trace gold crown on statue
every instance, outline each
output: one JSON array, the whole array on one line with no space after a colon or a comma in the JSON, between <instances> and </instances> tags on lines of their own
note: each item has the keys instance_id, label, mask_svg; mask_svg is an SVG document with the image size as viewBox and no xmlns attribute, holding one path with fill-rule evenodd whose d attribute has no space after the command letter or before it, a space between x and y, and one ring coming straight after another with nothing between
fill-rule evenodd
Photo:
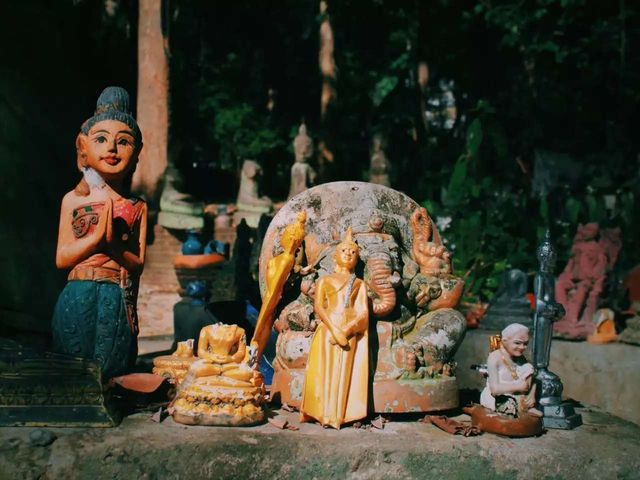
<instances>
[{"instance_id":1,"label":"gold crown on statue","mask_svg":"<svg viewBox=\"0 0 640 480\"><path fill-rule=\"evenodd\" d=\"M490 345L490 351L492 352L499 349L501 347L502 341L502 336L499 332L498 334L492 335L491 335L489 339Z\"/></svg>"},{"instance_id":2,"label":"gold crown on statue","mask_svg":"<svg viewBox=\"0 0 640 480\"><path fill-rule=\"evenodd\" d=\"M359 251L359 247L357 243L353 240L352 227L348 227L347 231L342 241L338 244L337 248L342 247L340 246L345 246L356 249L358 251Z\"/></svg>"}]
</instances>

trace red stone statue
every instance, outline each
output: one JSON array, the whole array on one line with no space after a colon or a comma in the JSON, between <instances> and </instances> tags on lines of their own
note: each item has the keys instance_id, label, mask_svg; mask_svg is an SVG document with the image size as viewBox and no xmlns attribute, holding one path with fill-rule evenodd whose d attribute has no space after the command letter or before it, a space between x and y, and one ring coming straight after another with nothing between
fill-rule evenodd
<instances>
[{"instance_id":1,"label":"red stone statue","mask_svg":"<svg viewBox=\"0 0 640 480\"><path fill-rule=\"evenodd\" d=\"M607 272L613 268L621 246L619 229L600 230L597 223L589 223L584 225L580 225L574 238L574 243L572 249L572 257L559 277L555 287L556 300L564 306L566 311L565 317L554 324L554 333L565 338L578 339L584 339L595 330L593 316L598 307L598 300L603 288Z\"/></svg>"}]
</instances>

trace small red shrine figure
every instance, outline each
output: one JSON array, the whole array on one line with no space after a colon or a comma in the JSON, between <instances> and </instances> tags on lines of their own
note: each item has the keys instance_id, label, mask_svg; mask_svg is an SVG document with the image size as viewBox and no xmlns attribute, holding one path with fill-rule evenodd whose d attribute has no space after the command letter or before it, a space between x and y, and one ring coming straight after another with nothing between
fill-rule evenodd
<instances>
[{"instance_id":1,"label":"small red shrine figure","mask_svg":"<svg viewBox=\"0 0 640 480\"><path fill-rule=\"evenodd\" d=\"M555 286L556 301L563 305L566 311L565 317L554 324L554 333L568 338L579 339L584 339L595 330L593 316L598 307L598 299L603 290L607 273L613 268L621 246L619 229L600 230L597 223L589 223L584 225L580 225L575 236L572 251L572 256L564 270L560 275Z\"/></svg>"}]
</instances>

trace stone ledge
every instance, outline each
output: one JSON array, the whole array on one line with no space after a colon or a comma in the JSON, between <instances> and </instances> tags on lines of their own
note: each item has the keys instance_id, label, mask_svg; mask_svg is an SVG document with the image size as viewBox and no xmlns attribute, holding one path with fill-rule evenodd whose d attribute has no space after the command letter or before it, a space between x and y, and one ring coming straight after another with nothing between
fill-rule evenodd
<instances>
[{"instance_id":1,"label":"stone ledge","mask_svg":"<svg viewBox=\"0 0 640 480\"><path fill-rule=\"evenodd\" d=\"M51 429L59 437L51 446L35 448L28 443L30 428L0 428L0 478L144 478L148 479L251 478L304 479L319 478L411 478L504 479L579 478L583 480L609 478L636 478L640 469L640 427L597 411L581 409L585 424L574 431L552 430L537 438L511 439L486 434L468 438L446 434L433 426L410 421L391 421L381 430L344 429L340 431L326 430L314 424L298 424L296 413L276 412L300 427L299 431L281 431L269 424L249 428L189 427L175 423L169 418L160 424L151 421L148 414L139 414L126 418L120 427L109 429Z\"/></svg>"},{"instance_id":2,"label":"stone ledge","mask_svg":"<svg viewBox=\"0 0 640 480\"><path fill-rule=\"evenodd\" d=\"M576 342L554 339L552 343L550 365L550 370L559 375L564 383L564 396L591 405L597 406L603 410L619 416L624 419L640 424L640 351L640 347L621 343L614 343L602 345L593 345L586 342ZM481 390L486 383L478 372L469 369L472 364L485 363L489 350L489 337L493 332L481 330L470 330L466 335L454 359L458 362L457 376L460 388Z\"/></svg>"}]
</instances>

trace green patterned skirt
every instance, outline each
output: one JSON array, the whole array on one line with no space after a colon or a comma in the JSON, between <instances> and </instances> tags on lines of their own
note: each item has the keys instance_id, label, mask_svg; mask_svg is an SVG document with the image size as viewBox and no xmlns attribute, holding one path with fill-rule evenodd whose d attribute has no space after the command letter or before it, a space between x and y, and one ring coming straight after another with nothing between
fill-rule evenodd
<instances>
[{"instance_id":1,"label":"green patterned skirt","mask_svg":"<svg viewBox=\"0 0 640 480\"><path fill-rule=\"evenodd\" d=\"M122 290L117 284L104 282L86 281L69 281L60 295L55 308L52 323L54 350L60 353L95 360L101 365L103 380L127 373L134 367L137 355L137 338L130 329Z\"/></svg>"}]
</instances>

